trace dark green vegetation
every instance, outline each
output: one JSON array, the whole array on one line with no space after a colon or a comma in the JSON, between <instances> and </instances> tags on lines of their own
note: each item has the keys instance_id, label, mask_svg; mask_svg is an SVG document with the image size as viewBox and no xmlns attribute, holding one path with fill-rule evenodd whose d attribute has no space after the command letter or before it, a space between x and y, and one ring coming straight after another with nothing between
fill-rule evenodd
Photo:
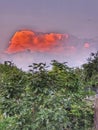
<instances>
[{"instance_id":1,"label":"dark green vegetation","mask_svg":"<svg viewBox=\"0 0 98 130\"><path fill-rule=\"evenodd\" d=\"M56 61L55 60L51 62L52 68L51 70L47 69L47 68L46 64L42 63L38 64L35 63L29 66L30 70L29 72L24 72L9 62L5 62L4 64L0 64L0 130L80 130L91 130L94 124L93 123L94 116L93 103L92 101L86 98L90 96L95 94L94 93L91 89L95 89L98 84L98 52L96 53L92 53L86 64L83 65L82 68L71 68L66 65L66 63L60 63Z\"/></svg>"}]
</instances>

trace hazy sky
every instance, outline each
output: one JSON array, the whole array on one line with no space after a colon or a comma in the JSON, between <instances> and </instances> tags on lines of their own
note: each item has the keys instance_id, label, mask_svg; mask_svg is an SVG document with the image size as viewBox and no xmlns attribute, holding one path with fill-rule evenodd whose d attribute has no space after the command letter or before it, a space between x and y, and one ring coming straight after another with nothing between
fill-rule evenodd
<instances>
[{"instance_id":1,"label":"hazy sky","mask_svg":"<svg viewBox=\"0 0 98 130\"><path fill-rule=\"evenodd\" d=\"M53 31L68 32L79 37L85 38L89 37L94 37L98 35L97 31L98 29L98 0L0 0L0 35L4 38L9 34L11 35L14 31L23 28L33 28L39 31Z\"/></svg>"},{"instance_id":2,"label":"hazy sky","mask_svg":"<svg viewBox=\"0 0 98 130\"><path fill-rule=\"evenodd\" d=\"M91 51L95 51L98 50L98 4L98 0L0 0L0 52L4 52L9 45L9 42L12 36L15 32L16 31L22 29L31 29L35 31L42 32L53 32L64 33L68 33L72 36L76 36L71 38L69 42L72 48L73 45L76 46L77 50L75 54L74 55L69 52L70 56L70 57L67 58L68 59L73 62L70 64L74 64L74 61L78 66L78 61L80 65L83 61L88 56ZM87 51L87 49L83 49L84 42L89 42L90 40L90 47ZM30 59L30 63L31 61L32 57L31 53L28 59ZM80 38L83 40L81 42L77 39ZM62 57L65 61L67 56L65 56L65 59L61 56L59 59ZM82 39L88 39L86 38L90 39L87 41ZM41 57L45 57L44 53ZM24 59L25 62L25 57L23 53ZM12 60L16 58L14 56ZM70 50L65 50L65 52ZM35 54L35 58L36 56L38 54ZM48 58L46 57L45 61ZM18 56L18 60L20 56ZM34 58L34 53L33 56ZM53 59L53 54L52 57Z\"/></svg>"}]
</instances>

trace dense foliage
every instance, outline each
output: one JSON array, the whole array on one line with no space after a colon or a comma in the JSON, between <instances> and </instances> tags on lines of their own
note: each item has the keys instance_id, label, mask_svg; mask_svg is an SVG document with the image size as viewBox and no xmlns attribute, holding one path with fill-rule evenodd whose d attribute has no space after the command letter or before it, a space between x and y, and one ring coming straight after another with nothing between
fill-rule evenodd
<instances>
[{"instance_id":1,"label":"dense foliage","mask_svg":"<svg viewBox=\"0 0 98 130\"><path fill-rule=\"evenodd\" d=\"M95 53L91 53L90 57L87 59L87 63L83 64L84 74L85 82L89 83L90 87L91 87L96 91L97 90L98 92L97 87L98 89L98 51Z\"/></svg>"},{"instance_id":2,"label":"dense foliage","mask_svg":"<svg viewBox=\"0 0 98 130\"><path fill-rule=\"evenodd\" d=\"M79 130L77 129L84 130L84 129L89 130L93 127L93 118L94 114L93 107L93 103L91 100L87 100L87 96L88 97L93 94L91 88L88 92L87 86L90 82L94 80L94 84L96 87L98 79L95 83L95 80L98 76L98 74L96 70L98 70L98 55L96 52L91 59L85 64L84 64L82 68L71 68L66 65L66 63L60 63L54 60L51 63L52 68L51 70L47 68L46 64L42 63L37 64L35 63L29 66L29 72L24 72L18 68L10 62L5 62L4 64L0 64L0 130ZM92 69L90 73L90 68Z\"/></svg>"}]
</instances>

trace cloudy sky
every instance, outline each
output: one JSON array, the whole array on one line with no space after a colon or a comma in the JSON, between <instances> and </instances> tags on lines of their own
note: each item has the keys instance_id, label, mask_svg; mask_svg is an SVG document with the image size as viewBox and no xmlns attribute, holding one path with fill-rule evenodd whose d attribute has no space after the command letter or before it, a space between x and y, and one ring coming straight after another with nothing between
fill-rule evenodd
<instances>
[{"instance_id":1,"label":"cloudy sky","mask_svg":"<svg viewBox=\"0 0 98 130\"><path fill-rule=\"evenodd\" d=\"M73 54L69 56L70 57L66 56L64 57L70 61L71 58L71 63L72 65L72 60L77 60L81 58L81 62L80 60L79 63L82 63L84 58L87 54L87 57L91 51L95 51L98 50L98 44L97 46L98 36L98 0L0 0L0 51L1 53L8 48L9 44L9 42L16 31L17 31L21 29L27 29L34 30L38 32L44 32L42 33L49 32L53 32L66 34L66 33L70 34L71 39L70 39L69 43L71 44L71 48L72 47L74 43L74 46L79 46L76 48L80 49L81 47L81 51L80 55L78 55L79 51L78 51L74 53L74 57L72 57ZM91 47L88 51L82 48L83 42L90 42ZM52 58L53 54L50 54L51 59ZM88 48L88 44L86 44L86 48ZM44 58L44 54L45 53L41 54ZM12 57L8 55L7 58ZM37 52L37 57L39 57L39 56ZM14 58L18 56L12 56ZM60 60L59 53L58 55L58 56ZM1 58L6 56L1 56ZM30 53L29 60L31 55ZM47 54L48 56L49 58L49 54Z\"/></svg>"}]
</instances>

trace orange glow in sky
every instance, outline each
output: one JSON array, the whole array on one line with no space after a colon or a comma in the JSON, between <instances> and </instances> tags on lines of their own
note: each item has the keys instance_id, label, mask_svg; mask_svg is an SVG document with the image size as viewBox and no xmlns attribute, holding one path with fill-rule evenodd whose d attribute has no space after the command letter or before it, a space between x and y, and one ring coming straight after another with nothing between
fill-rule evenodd
<instances>
[{"instance_id":1,"label":"orange glow in sky","mask_svg":"<svg viewBox=\"0 0 98 130\"><path fill-rule=\"evenodd\" d=\"M65 40L63 39L68 39L68 34L65 35L57 33L36 33L32 31L26 30L22 31L18 31L15 33L10 41L10 44L6 52L9 53L15 53L21 51L27 50L34 51L41 51L39 52L51 51L51 49L55 47L60 46L60 43L58 42Z\"/></svg>"}]
</instances>

